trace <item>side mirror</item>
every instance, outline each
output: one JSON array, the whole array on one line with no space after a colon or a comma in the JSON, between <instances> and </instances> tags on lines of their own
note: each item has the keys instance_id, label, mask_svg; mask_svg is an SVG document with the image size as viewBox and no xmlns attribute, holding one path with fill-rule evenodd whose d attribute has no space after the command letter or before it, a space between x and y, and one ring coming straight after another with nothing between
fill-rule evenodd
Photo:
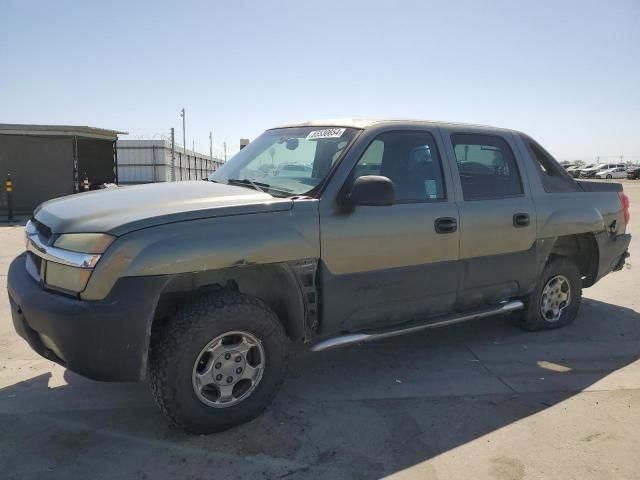
<instances>
[{"instance_id":1,"label":"side mirror","mask_svg":"<svg viewBox=\"0 0 640 480\"><path fill-rule=\"evenodd\" d=\"M395 188L393 183L389 178L382 176L367 175L361 176L355 179L344 198L345 203L352 205L375 206L384 206L393 205L395 201Z\"/></svg>"}]
</instances>

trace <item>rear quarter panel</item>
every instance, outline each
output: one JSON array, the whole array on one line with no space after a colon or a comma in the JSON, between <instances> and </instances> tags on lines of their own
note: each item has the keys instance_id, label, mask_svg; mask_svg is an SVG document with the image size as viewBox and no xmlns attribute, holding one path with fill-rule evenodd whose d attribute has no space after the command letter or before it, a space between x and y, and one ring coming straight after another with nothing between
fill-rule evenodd
<instances>
[{"instance_id":1,"label":"rear quarter panel","mask_svg":"<svg viewBox=\"0 0 640 480\"><path fill-rule=\"evenodd\" d=\"M538 239L547 239L567 235L603 232L615 220L618 233L624 233L624 222L621 204L615 186L611 184L611 191L585 191L549 193L544 190L536 161L529 153L520 136L516 135L518 148L521 157L526 159L526 166L531 194L535 204L537 219L537 230L536 235Z\"/></svg>"}]
</instances>

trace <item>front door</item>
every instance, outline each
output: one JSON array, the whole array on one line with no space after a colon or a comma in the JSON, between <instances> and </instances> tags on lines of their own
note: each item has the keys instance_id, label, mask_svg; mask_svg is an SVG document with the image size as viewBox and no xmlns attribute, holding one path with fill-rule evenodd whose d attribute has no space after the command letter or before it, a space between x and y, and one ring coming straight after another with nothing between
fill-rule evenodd
<instances>
[{"instance_id":1,"label":"front door","mask_svg":"<svg viewBox=\"0 0 640 480\"><path fill-rule=\"evenodd\" d=\"M391 325L451 311L455 305L458 280L458 210L452 194L450 170L441 157L442 148L436 135L428 130L386 131L370 139L367 148L357 161L345 183L350 184L356 176L379 175L388 177L395 185L396 203L390 206L357 206L347 209L336 204L335 198L323 198L320 203L321 263L323 310L322 332L350 331Z\"/></svg>"}]
</instances>

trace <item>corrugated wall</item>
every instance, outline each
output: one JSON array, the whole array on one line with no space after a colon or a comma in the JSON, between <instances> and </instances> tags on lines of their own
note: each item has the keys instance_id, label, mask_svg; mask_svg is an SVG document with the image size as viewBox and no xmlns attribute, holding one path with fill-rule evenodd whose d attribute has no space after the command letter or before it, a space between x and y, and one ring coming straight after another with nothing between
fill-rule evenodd
<instances>
[{"instance_id":1,"label":"corrugated wall","mask_svg":"<svg viewBox=\"0 0 640 480\"><path fill-rule=\"evenodd\" d=\"M222 164L222 160L216 159L212 162L209 157L200 153L187 150L186 154L176 146L175 157L175 164L172 164L170 143L163 140L120 140L117 145L118 153L118 174L119 184L125 185L130 184L149 183L200 179L208 176Z\"/></svg>"}]
</instances>

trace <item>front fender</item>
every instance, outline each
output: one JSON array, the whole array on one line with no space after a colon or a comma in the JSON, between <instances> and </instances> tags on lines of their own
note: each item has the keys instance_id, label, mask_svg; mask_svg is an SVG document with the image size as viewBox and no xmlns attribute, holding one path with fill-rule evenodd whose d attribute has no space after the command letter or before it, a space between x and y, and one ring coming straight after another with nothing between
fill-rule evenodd
<instances>
[{"instance_id":1,"label":"front fender","mask_svg":"<svg viewBox=\"0 0 640 480\"><path fill-rule=\"evenodd\" d=\"M249 214L180 222L144 229L119 237L111 246L97 265L81 298L88 300L98 300L106 297L117 280L123 277L166 275L211 271L246 265L259 265L294 261L307 258L316 258L320 257L319 232L316 200L298 204L290 211Z\"/></svg>"}]
</instances>

